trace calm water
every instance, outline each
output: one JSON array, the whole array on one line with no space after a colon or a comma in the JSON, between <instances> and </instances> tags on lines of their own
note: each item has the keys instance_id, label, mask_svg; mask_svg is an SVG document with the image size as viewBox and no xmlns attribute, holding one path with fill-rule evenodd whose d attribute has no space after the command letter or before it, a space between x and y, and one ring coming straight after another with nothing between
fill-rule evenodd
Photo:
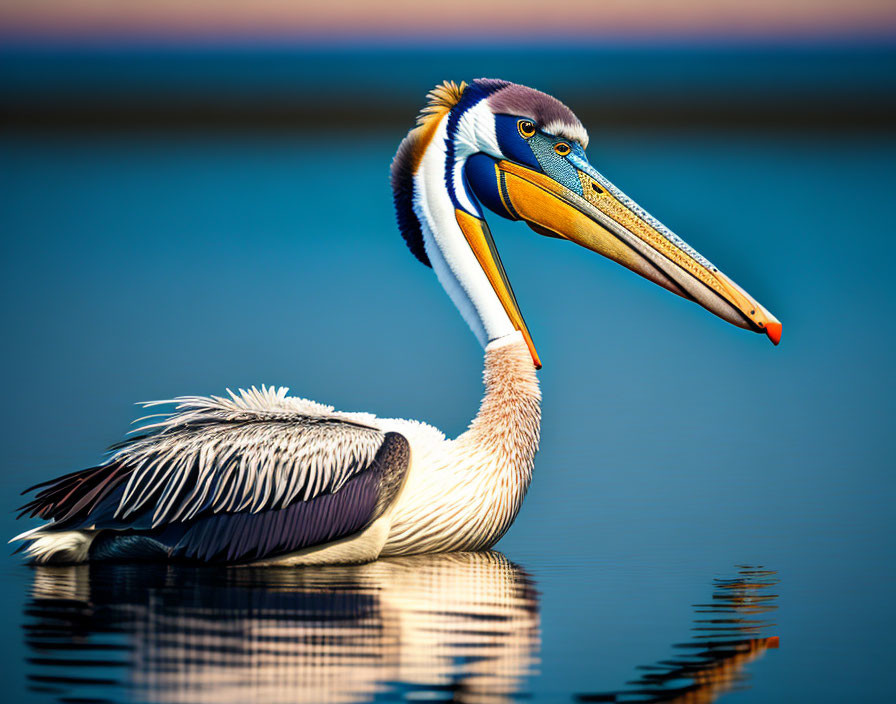
<instances>
[{"instance_id":1,"label":"calm water","mask_svg":"<svg viewBox=\"0 0 896 704\"><path fill-rule=\"evenodd\" d=\"M24 669L30 691L66 701L133 700L143 702L345 702L416 699L502 703L526 695L540 668L541 599L531 575L498 552L396 558L362 566L336 566L312 569L202 568L120 565L35 568L23 624L27 663ZM714 578L706 603L692 605L693 624L671 658L641 665L635 678L616 691L577 693L579 701L712 701L717 695L749 686L748 665L778 645L778 637L762 635L774 627L776 573L753 566L740 566L729 579Z\"/></svg>"},{"instance_id":2,"label":"calm water","mask_svg":"<svg viewBox=\"0 0 896 704\"><path fill-rule=\"evenodd\" d=\"M617 132L592 135L591 161L765 304L786 326L781 347L729 326L595 255L496 220L492 228L543 361L544 433L533 486L515 525L493 554L426 557L320 570L199 569L115 566L32 569L8 557L0 570L0 648L9 702L145 701L592 701L667 700L728 702L890 700L896 643L893 439L892 200L896 138L889 134ZM431 274L407 253L392 220L386 169L402 130L391 133L294 135L4 135L0 141L0 282L3 334L3 536L25 529L12 519L19 489L49 476L96 462L135 417L134 401L262 383L289 384L293 392L342 407L426 419L453 435L464 429L479 400L481 352Z\"/></svg>"}]
</instances>

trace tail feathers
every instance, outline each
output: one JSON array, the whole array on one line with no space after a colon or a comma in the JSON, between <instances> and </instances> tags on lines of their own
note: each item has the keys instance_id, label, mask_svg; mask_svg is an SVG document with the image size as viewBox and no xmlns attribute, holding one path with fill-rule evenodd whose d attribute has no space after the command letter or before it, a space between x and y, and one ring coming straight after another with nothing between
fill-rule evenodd
<instances>
[{"instance_id":1,"label":"tail feathers","mask_svg":"<svg viewBox=\"0 0 896 704\"><path fill-rule=\"evenodd\" d=\"M12 540L20 540L31 541L21 549L23 554L35 564L67 564L78 563L87 561L91 544L96 536L97 531L65 531L39 532L41 527L17 536Z\"/></svg>"}]
</instances>

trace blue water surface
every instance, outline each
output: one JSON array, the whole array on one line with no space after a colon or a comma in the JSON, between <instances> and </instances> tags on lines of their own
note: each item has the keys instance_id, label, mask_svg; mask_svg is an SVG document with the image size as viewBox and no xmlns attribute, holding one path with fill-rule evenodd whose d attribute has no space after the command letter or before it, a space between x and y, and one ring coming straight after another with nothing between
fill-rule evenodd
<instances>
[{"instance_id":1,"label":"blue water surface","mask_svg":"<svg viewBox=\"0 0 896 704\"><path fill-rule=\"evenodd\" d=\"M277 576L126 569L37 571L9 557L0 569L3 681L10 701L120 700L191 701L301 701L300 691L328 692L331 701L458 699L480 683L495 701L599 701L644 687L626 684L681 654L703 629L699 607L737 590L723 628L759 609L757 628L737 626L760 658L735 661L743 676L724 697L731 702L889 700L896 647L893 438L892 210L896 137L888 134L615 129L592 135L592 163L768 307L785 325L781 347L722 321L592 253L493 217L492 229L543 362L543 436L532 486L519 519L486 563L394 565L363 571ZM408 253L394 225L387 168L403 129L394 131L314 134L38 133L7 131L0 138L0 199L3 403L0 533L11 536L31 525L13 520L19 492L29 484L95 463L138 414L137 401L266 383L345 409L428 420L452 436L464 430L481 397L481 350L433 276ZM355 643L371 670L300 654L316 642L308 632L334 622L375 627L376 638ZM209 657L210 652L233 652L243 667L256 661L268 636L283 645L276 694L245 679L224 677L233 662ZM357 686L319 689L322 672L363 679ZM440 664L418 659L439 642L447 649ZM437 576L421 588L413 579L429 570ZM319 642L344 644L358 629Z\"/></svg>"}]
</instances>

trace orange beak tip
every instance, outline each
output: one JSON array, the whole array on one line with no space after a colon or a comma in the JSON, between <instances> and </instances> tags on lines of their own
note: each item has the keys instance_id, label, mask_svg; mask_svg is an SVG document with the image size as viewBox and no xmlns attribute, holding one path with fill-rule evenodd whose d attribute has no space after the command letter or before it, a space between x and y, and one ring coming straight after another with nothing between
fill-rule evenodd
<instances>
[{"instance_id":1,"label":"orange beak tip","mask_svg":"<svg viewBox=\"0 0 896 704\"><path fill-rule=\"evenodd\" d=\"M775 649L779 648L779 636L772 636L767 638L766 642L766 646L771 649Z\"/></svg>"},{"instance_id":2,"label":"orange beak tip","mask_svg":"<svg viewBox=\"0 0 896 704\"><path fill-rule=\"evenodd\" d=\"M782 324L776 321L767 323L765 327L765 331L772 343L776 346L779 344L782 334Z\"/></svg>"}]
</instances>

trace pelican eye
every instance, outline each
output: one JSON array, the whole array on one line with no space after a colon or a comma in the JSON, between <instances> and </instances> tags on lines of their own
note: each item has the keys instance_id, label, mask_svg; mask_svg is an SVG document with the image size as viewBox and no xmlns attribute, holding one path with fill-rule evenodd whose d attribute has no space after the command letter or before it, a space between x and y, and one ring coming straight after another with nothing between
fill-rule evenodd
<instances>
[{"instance_id":1,"label":"pelican eye","mask_svg":"<svg viewBox=\"0 0 896 704\"><path fill-rule=\"evenodd\" d=\"M523 119L518 121L518 129L520 133L523 138L528 139L535 135L536 131L536 126L532 121Z\"/></svg>"},{"instance_id":2,"label":"pelican eye","mask_svg":"<svg viewBox=\"0 0 896 704\"><path fill-rule=\"evenodd\" d=\"M571 151L570 145L564 142L559 142L553 147L556 153L561 156L567 156Z\"/></svg>"}]
</instances>

